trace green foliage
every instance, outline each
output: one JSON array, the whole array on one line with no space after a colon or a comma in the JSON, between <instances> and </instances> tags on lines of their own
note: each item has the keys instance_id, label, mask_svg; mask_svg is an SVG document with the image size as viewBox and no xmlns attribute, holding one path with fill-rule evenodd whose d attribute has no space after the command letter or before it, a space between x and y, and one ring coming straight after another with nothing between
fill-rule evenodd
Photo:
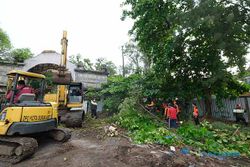
<instances>
[{"instance_id":1,"label":"green foliage","mask_svg":"<svg viewBox=\"0 0 250 167\"><path fill-rule=\"evenodd\" d=\"M108 61L104 58L98 58L96 61L95 65L95 69L98 71L108 70L106 71L108 72L110 76L112 76L116 74L116 70L117 68L113 62L112 61Z\"/></svg>"},{"instance_id":2,"label":"green foliage","mask_svg":"<svg viewBox=\"0 0 250 167\"><path fill-rule=\"evenodd\" d=\"M228 152L232 151L237 151L243 154L250 156L249 145L250 147L250 135L249 131L247 132L239 132L235 134L234 133L238 127L237 125L230 126L223 123L218 122L211 124L207 121L203 122L201 127L194 126L193 124L187 124L179 128L177 132L182 138L182 139L185 144L193 146L197 148L201 151L205 151L215 153Z\"/></svg>"},{"instance_id":3,"label":"green foliage","mask_svg":"<svg viewBox=\"0 0 250 167\"><path fill-rule=\"evenodd\" d=\"M87 92L85 93L84 98L85 100L89 100L98 99L100 96L100 92L97 90L93 88L89 88Z\"/></svg>"},{"instance_id":4,"label":"green foliage","mask_svg":"<svg viewBox=\"0 0 250 167\"><path fill-rule=\"evenodd\" d=\"M113 112L118 112L118 107L123 101L126 97L131 96L137 97L141 94L140 91L140 87L139 89L140 84L138 82L140 79L140 75L138 74L133 74L135 75L131 75L128 77L116 76L112 76L108 78L108 82L102 86L102 90L99 92L99 96L103 96L104 98L104 108L109 111L115 113Z\"/></svg>"},{"instance_id":5,"label":"green foliage","mask_svg":"<svg viewBox=\"0 0 250 167\"><path fill-rule=\"evenodd\" d=\"M130 135L134 140L135 142L140 144L143 143L155 143L167 145L171 144L176 143L176 138L175 138L173 133L164 128L163 125L153 121L151 117L145 113L141 112L140 109L136 108L136 99L134 98L126 98L122 104L120 106L120 112L119 114L115 116L116 123L120 125L122 127L128 129ZM167 139L166 136L171 136Z\"/></svg>"},{"instance_id":6,"label":"green foliage","mask_svg":"<svg viewBox=\"0 0 250 167\"><path fill-rule=\"evenodd\" d=\"M194 148L199 151L203 151L212 153L217 154L228 152L239 152L244 155L250 156L250 150L249 152L250 142L250 135L249 128L242 128L238 125L228 125L220 122L216 122L210 123L206 121L202 122L201 126L196 126L191 122L187 122L180 127L176 130L170 130L166 129L166 124L160 123L153 119L152 120L152 116L145 112L140 109L137 104L137 98L133 96L129 98L125 98L123 102L119 106L119 113L113 117L113 121L123 128L127 129L130 136L135 142L140 144L147 143L153 144L154 143L165 145L172 145L181 146L185 145L190 146Z\"/></svg>"},{"instance_id":7,"label":"green foliage","mask_svg":"<svg viewBox=\"0 0 250 167\"><path fill-rule=\"evenodd\" d=\"M46 85L46 91L45 89L46 93L48 92L52 93L56 93L57 91L57 85L53 83L53 76L52 72L48 71L44 73L44 74L46 78L45 77Z\"/></svg>"},{"instance_id":8,"label":"green foliage","mask_svg":"<svg viewBox=\"0 0 250 167\"><path fill-rule=\"evenodd\" d=\"M20 49L15 49L11 51L11 56L15 63L16 62L24 62L24 60L25 60L32 57L33 55L31 51L29 50L31 49L26 48L22 48Z\"/></svg>"},{"instance_id":9,"label":"green foliage","mask_svg":"<svg viewBox=\"0 0 250 167\"><path fill-rule=\"evenodd\" d=\"M139 49L139 48L136 43L134 39L132 39L128 41L130 42L125 43L122 47L123 56L127 57L129 62L125 67L125 75L127 75L137 73L141 73L143 71L147 71L149 67L148 66L148 62L147 57L143 56Z\"/></svg>"},{"instance_id":10,"label":"green foliage","mask_svg":"<svg viewBox=\"0 0 250 167\"><path fill-rule=\"evenodd\" d=\"M69 58L69 61L74 64L77 65L78 65L83 62L81 60L81 55L79 54L75 55L71 55Z\"/></svg>"},{"instance_id":11,"label":"green foliage","mask_svg":"<svg viewBox=\"0 0 250 167\"><path fill-rule=\"evenodd\" d=\"M208 0L204 1L200 0L179 0L175 1L153 0L142 1L130 0L124 0L123 5L129 6L128 10L124 10L124 18L129 17L135 20L134 26L130 33L134 35L141 52L151 60L153 69L152 74L156 76L152 77L157 85L156 91L161 92L163 90L172 96L176 96L191 100L195 97L204 97L208 100L212 94L221 97L236 96L244 91L244 87L234 80L228 69L233 67L237 67L239 71L244 71L244 66L246 62L246 56L250 41L249 31L250 13L249 9L250 5L247 0L236 1L230 0L224 1ZM205 108L209 109L210 105Z\"/></svg>"},{"instance_id":12,"label":"green foliage","mask_svg":"<svg viewBox=\"0 0 250 167\"><path fill-rule=\"evenodd\" d=\"M27 48L22 48L10 50L12 49L11 42L7 34L0 28L0 60L2 60L17 63L23 62L25 60L33 56L32 52Z\"/></svg>"},{"instance_id":13,"label":"green foliage","mask_svg":"<svg viewBox=\"0 0 250 167\"><path fill-rule=\"evenodd\" d=\"M48 92L52 93L56 93L57 89L55 88L58 86L53 83L53 77L52 72L48 71L42 74L45 75L46 79L45 77L45 84L46 82L45 89L45 93L49 93ZM29 81L29 85L36 90L39 90L41 86L41 80L39 79L32 79Z\"/></svg>"},{"instance_id":14,"label":"green foliage","mask_svg":"<svg viewBox=\"0 0 250 167\"><path fill-rule=\"evenodd\" d=\"M8 52L11 48L11 43L9 38L6 32L4 32L0 27L0 60L4 60L8 59Z\"/></svg>"},{"instance_id":15,"label":"green foliage","mask_svg":"<svg viewBox=\"0 0 250 167\"><path fill-rule=\"evenodd\" d=\"M86 58L82 59L82 56L79 54L75 55L71 55L69 61L74 64L78 66L78 67L82 67L86 70L93 70L93 63L90 62L92 61L88 58Z\"/></svg>"}]
</instances>

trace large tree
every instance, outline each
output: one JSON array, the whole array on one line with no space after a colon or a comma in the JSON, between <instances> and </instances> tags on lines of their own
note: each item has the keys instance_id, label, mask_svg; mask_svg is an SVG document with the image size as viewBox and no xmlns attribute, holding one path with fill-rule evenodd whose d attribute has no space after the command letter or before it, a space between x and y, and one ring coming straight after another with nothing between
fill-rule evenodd
<instances>
[{"instance_id":1,"label":"large tree","mask_svg":"<svg viewBox=\"0 0 250 167\"><path fill-rule=\"evenodd\" d=\"M125 74L128 74L139 73L143 71L146 72L150 67L150 60L148 60L148 57L143 55L140 50L140 49L137 44L134 38L131 38L128 42L124 44L122 48L123 56L127 57L128 58L128 62L125 66L124 68Z\"/></svg>"},{"instance_id":2,"label":"large tree","mask_svg":"<svg viewBox=\"0 0 250 167\"><path fill-rule=\"evenodd\" d=\"M239 72L244 71L244 66L246 62L246 56L250 41L250 2L247 0L178 0L174 1L156 0L148 0L144 1L132 0L125 0L124 5L129 5L131 10L124 10L124 17L130 17L136 21L131 31L136 37L141 51L153 61L155 74L162 79L162 89L173 95L182 96L186 99L191 99L195 97L204 97L206 102L207 115L211 115L211 110L210 106L212 93L218 97L226 97L239 94L246 90L241 84L234 80L233 76L228 70L236 66Z\"/></svg>"},{"instance_id":3,"label":"large tree","mask_svg":"<svg viewBox=\"0 0 250 167\"><path fill-rule=\"evenodd\" d=\"M96 59L95 68L98 72L99 71L107 70L107 71L111 76L116 74L117 73L116 70L117 68L115 64L111 61L106 60L106 59L101 57L101 58Z\"/></svg>"},{"instance_id":4,"label":"large tree","mask_svg":"<svg viewBox=\"0 0 250 167\"><path fill-rule=\"evenodd\" d=\"M7 54L8 56L8 52L11 48L11 43L9 38L6 32L4 32L0 27L0 60L6 60L8 58Z\"/></svg>"},{"instance_id":5,"label":"large tree","mask_svg":"<svg viewBox=\"0 0 250 167\"><path fill-rule=\"evenodd\" d=\"M0 28L0 60L2 60L17 63L22 62L27 59L33 56L32 52L29 50L31 49L26 48L12 49L11 41L10 40L7 34Z\"/></svg>"},{"instance_id":6,"label":"large tree","mask_svg":"<svg viewBox=\"0 0 250 167\"><path fill-rule=\"evenodd\" d=\"M25 60L32 57L33 55L33 54L30 50L29 48L22 48L20 49L15 49L11 51L10 56L11 54L11 59L15 60L13 61L16 62L24 62L24 60Z\"/></svg>"},{"instance_id":7,"label":"large tree","mask_svg":"<svg viewBox=\"0 0 250 167\"><path fill-rule=\"evenodd\" d=\"M93 70L93 64L89 58L82 58L81 54L76 54L78 55L71 55L69 61L74 64L78 66L78 67L82 67L86 70Z\"/></svg>"}]
</instances>

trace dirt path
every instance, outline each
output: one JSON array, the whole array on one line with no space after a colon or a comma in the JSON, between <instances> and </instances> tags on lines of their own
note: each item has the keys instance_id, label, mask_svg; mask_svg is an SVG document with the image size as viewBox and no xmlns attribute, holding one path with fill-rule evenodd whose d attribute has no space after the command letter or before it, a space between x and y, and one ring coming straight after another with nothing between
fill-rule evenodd
<instances>
[{"instance_id":1,"label":"dirt path","mask_svg":"<svg viewBox=\"0 0 250 167\"><path fill-rule=\"evenodd\" d=\"M188 155L184 155L178 152L172 153L166 148L158 146L138 145L133 144L127 139L123 137L107 137L104 133L103 126L99 127L95 127L72 130L72 136L71 140L65 143L58 143L46 138L39 139L39 149L32 157L15 165L6 164L0 163L0 167L70 167L127 167L132 166L136 167L141 166L155 167L160 166L190 167L203 166L250 166L250 161L247 159L227 159L221 160L210 158L199 157Z\"/></svg>"}]
</instances>

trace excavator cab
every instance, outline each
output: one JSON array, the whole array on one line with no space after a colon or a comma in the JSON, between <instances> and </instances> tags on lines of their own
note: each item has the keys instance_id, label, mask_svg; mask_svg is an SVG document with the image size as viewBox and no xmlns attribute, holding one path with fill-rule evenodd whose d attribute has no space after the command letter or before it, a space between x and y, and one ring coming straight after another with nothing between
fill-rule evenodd
<instances>
[{"instance_id":1,"label":"excavator cab","mask_svg":"<svg viewBox=\"0 0 250 167\"><path fill-rule=\"evenodd\" d=\"M44 91L45 87L45 77L39 74L23 72L21 71L11 71L8 75L8 80L6 96L6 105L21 105L22 103L29 102L31 106L32 102L37 104L43 102ZM18 83L23 83L25 88L17 88L19 87ZM22 93L21 91L28 89L31 92Z\"/></svg>"},{"instance_id":2,"label":"excavator cab","mask_svg":"<svg viewBox=\"0 0 250 167\"><path fill-rule=\"evenodd\" d=\"M78 82L73 82L69 84L68 87L68 98L67 96L68 102L68 106L71 107L78 105L81 107L82 105L83 100L83 96L82 83Z\"/></svg>"},{"instance_id":3,"label":"excavator cab","mask_svg":"<svg viewBox=\"0 0 250 167\"><path fill-rule=\"evenodd\" d=\"M17 70L18 71L12 71L8 73L8 82L6 96L6 100L2 107L0 115L0 135L6 135L10 136L20 134L18 135L23 135L41 132L48 131L57 127L57 120L58 114L56 110L51 103L44 103L43 101L45 85L45 76L40 74L33 73L21 71ZM18 83L21 81L26 82L22 88L18 88ZM29 90L28 92L25 92L24 89Z\"/></svg>"}]
</instances>

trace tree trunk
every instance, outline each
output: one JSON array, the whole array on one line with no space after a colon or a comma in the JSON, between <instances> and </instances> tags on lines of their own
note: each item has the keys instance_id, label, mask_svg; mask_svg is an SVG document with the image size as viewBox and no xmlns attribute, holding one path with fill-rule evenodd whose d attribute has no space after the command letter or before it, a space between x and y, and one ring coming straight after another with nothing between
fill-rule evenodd
<instances>
[{"instance_id":1,"label":"tree trunk","mask_svg":"<svg viewBox=\"0 0 250 167\"><path fill-rule=\"evenodd\" d=\"M212 118L212 112L211 108L212 102L211 94L210 90L207 90L205 96L205 104L206 118Z\"/></svg>"}]
</instances>

